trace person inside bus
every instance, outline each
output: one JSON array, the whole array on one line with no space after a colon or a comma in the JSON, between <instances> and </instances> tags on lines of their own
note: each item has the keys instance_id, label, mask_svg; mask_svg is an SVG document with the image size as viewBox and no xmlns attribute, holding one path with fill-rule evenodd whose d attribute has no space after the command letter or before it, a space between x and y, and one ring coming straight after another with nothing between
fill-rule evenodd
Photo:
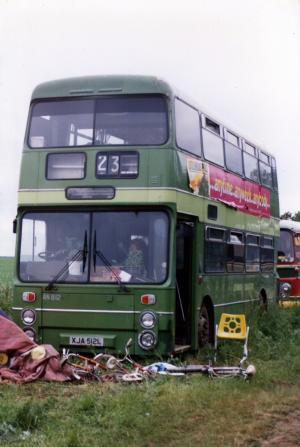
<instances>
[{"instance_id":1,"label":"person inside bus","mask_svg":"<svg viewBox=\"0 0 300 447\"><path fill-rule=\"evenodd\" d=\"M127 257L124 262L124 270L134 276L145 275L145 266L144 253L143 249L144 249L143 241L139 239L135 239L130 242L129 251Z\"/></svg>"}]
</instances>

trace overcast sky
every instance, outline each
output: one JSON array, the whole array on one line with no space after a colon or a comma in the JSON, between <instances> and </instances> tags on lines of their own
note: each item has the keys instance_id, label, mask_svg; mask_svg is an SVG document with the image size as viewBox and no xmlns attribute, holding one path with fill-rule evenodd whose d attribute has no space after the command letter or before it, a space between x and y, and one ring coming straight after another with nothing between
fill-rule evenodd
<instances>
[{"instance_id":1,"label":"overcast sky","mask_svg":"<svg viewBox=\"0 0 300 447\"><path fill-rule=\"evenodd\" d=\"M13 255L15 243L11 225L17 210L17 195L20 160L29 103L32 90L40 82L65 77L99 74L148 74L160 76L195 100L202 109L233 129L274 154L278 164L281 212L300 210L300 173L298 156L300 138L300 0L150 0L0 0L0 214L0 255Z\"/></svg>"}]
</instances>

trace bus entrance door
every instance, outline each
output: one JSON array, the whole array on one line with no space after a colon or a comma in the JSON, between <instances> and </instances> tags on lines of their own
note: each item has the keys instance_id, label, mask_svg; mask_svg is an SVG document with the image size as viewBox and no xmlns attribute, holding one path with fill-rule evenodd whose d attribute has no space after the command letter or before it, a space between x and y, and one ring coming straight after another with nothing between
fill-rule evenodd
<instances>
[{"instance_id":1,"label":"bus entrance door","mask_svg":"<svg viewBox=\"0 0 300 447\"><path fill-rule=\"evenodd\" d=\"M190 221L182 220L177 222L176 239L176 311L175 334L175 351L181 351L189 348L191 343L191 315L192 287L191 283L192 277L192 254L194 227L194 223Z\"/></svg>"}]
</instances>

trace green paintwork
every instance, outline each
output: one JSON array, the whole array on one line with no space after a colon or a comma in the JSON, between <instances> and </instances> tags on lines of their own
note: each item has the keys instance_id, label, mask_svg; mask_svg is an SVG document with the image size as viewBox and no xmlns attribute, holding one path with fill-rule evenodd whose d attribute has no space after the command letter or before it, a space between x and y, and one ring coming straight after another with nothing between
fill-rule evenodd
<instances>
[{"instance_id":1,"label":"green paintwork","mask_svg":"<svg viewBox=\"0 0 300 447\"><path fill-rule=\"evenodd\" d=\"M198 217L201 222L212 224L212 221L207 218L207 205L214 202L206 198L199 197L181 190L167 189L162 188L158 189L143 188L139 189L125 188L116 189L116 195L114 199L109 201L105 200L88 200L82 201L76 200L72 200L72 205L90 206L116 206L132 204L142 206L146 205L151 206L156 206L160 204L172 203L176 205L177 212L185 214L191 214ZM226 209L223 205L217 203L218 211L218 218L214 220L213 225L219 225L223 226L226 219L226 226L246 231L274 236L278 236L278 226L277 221L248 215L244 213L238 213L234 210L230 209ZM46 190L26 191L19 192L19 205L22 207L50 205L49 206L69 206L71 202L66 199L64 189L57 191Z\"/></svg>"},{"instance_id":2,"label":"green paintwork","mask_svg":"<svg viewBox=\"0 0 300 447\"><path fill-rule=\"evenodd\" d=\"M111 147L38 149L29 149L25 142L20 175L18 223L23 212L30 210L93 209L127 207L164 207L169 211L171 218L169 259L170 265L167 281L161 285L130 285L128 293L121 292L117 285L77 284L58 284L55 291L45 293L45 284L23 284L15 273L14 304L15 321L23 327L20 318L20 309L26 307L37 309L37 320L34 326L38 333L38 342L48 342L60 349L68 344L69 335L98 335L104 338L105 349L121 352L129 338L133 339L132 352L139 355L148 355L138 344L138 334L142 331L139 320L142 311L151 310L158 314L158 322L154 329L158 337L156 351L162 354L173 353L175 340L176 276L176 222L179 216L193 222L192 270L190 274L190 312L187 323L191 328L190 349L198 349L197 332L198 313L204 298L209 298L215 307L213 323L217 320L221 311L241 312L245 310L246 303L257 299L262 289L270 300L276 295L276 272L268 274L207 274L203 273L204 257L204 238L205 224L230 228L279 237L279 216L278 191L271 191L271 218L262 218L237 211L207 197L194 195L189 186L187 159L195 157L176 147L173 101L176 93L168 84L153 77L141 76L93 76L54 81L40 85L33 92L32 100L43 98L55 98L109 94L127 94L158 93L167 96L170 105L169 116L169 141L161 147ZM135 179L95 179L96 154L100 151L114 151L133 150L139 152L139 176ZM45 178L46 158L48 153L71 151L87 153L87 164L86 177L81 180L70 180L50 181ZM70 201L65 198L65 188L71 186L114 186L116 190L115 198L111 200ZM146 293L156 295L156 305L141 305L140 296ZM23 291L34 291L37 295L37 301L29 304L22 301ZM207 216L207 204L216 205L218 212L217 220L210 220ZM17 238L16 254L21 243Z\"/></svg>"},{"instance_id":3,"label":"green paintwork","mask_svg":"<svg viewBox=\"0 0 300 447\"><path fill-rule=\"evenodd\" d=\"M105 94L160 94L173 95L173 91L169 85L164 81L153 76L129 75L124 76L118 75L110 75L108 76L96 76L78 77L56 80L39 84L34 90L32 96L32 100L46 98L78 97L79 95L90 96Z\"/></svg>"}]
</instances>

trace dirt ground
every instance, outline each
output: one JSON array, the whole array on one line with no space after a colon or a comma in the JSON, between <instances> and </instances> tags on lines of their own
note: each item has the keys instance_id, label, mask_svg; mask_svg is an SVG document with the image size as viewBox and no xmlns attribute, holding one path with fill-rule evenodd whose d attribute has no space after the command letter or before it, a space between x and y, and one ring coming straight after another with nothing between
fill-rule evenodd
<instances>
[{"instance_id":1,"label":"dirt ground","mask_svg":"<svg viewBox=\"0 0 300 447\"><path fill-rule=\"evenodd\" d=\"M282 420L276 423L272 431L267 440L263 441L260 445L262 447L293 447L300 446L300 411L296 411L288 416Z\"/></svg>"}]
</instances>

